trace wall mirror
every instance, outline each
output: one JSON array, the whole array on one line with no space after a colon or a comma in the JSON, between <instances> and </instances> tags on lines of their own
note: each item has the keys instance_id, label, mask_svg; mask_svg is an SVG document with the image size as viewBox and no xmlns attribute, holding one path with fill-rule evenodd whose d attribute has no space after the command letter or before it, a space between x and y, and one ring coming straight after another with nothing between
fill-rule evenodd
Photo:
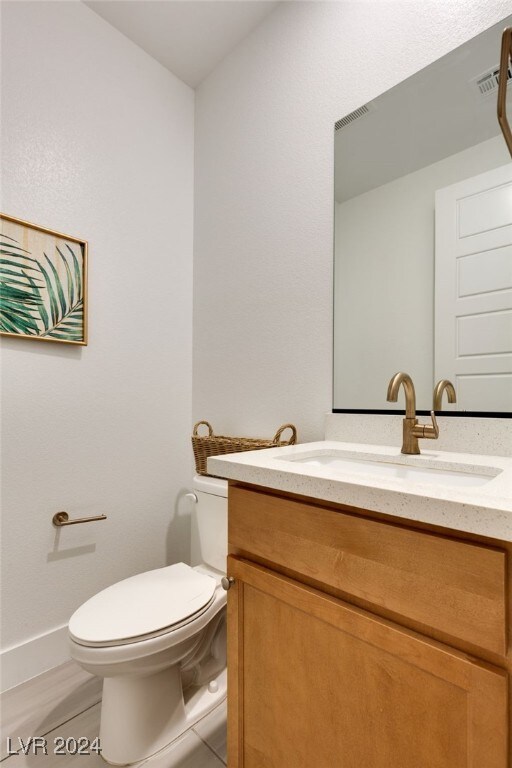
<instances>
[{"instance_id":1,"label":"wall mirror","mask_svg":"<svg viewBox=\"0 0 512 768\"><path fill-rule=\"evenodd\" d=\"M400 369L411 374L416 388L418 412L431 410L434 382L447 377L455 384L457 405L444 404L445 413L512 416L512 162L497 120L498 73L502 30L512 24L511 16L335 123L334 372L334 412L400 412L401 404L385 402L389 378ZM512 115L512 73L508 71L507 112Z\"/></svg>"}]
</instances>

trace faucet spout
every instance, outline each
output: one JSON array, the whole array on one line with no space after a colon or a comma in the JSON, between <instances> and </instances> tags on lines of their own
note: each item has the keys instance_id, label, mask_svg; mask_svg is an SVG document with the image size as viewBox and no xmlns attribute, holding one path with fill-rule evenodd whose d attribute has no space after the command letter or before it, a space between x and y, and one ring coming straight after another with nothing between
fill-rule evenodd
<instances>
[{"instance_id":1,"label":"faucet spout","mask_svg":"<svg viewBox=\"0 0 512 768\"><path fill-rule=\"evenodd\" d=\"M416 419L416 399L414 385L410 376L406 373L402 372L397 372L391 379L388 386L387 397L387 402L397 402L398 398L398 393L401 385L403 385L406 402L406 418Z\"/></svg>"},{"instance_id":2,"label":"faucet spout","mask_svg":"<svg viewBox=\"0 0 512 768\"><path fill-rule=\"evenodd\" d=\"M433 403L433 411L440 411L442 408L442 399L444 391L446 391L448 403L456 403L456 393L453 385L448 379L443 379L437 383L434 390Z\"/></svg>"}]
</instances>

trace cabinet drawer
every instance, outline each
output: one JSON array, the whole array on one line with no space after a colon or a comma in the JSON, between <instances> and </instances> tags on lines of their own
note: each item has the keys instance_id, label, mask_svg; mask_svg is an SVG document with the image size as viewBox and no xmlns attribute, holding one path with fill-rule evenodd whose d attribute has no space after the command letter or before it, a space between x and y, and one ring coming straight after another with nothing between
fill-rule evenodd
<instances>
[{"instance_id":1,"label":"cabinet drawer","mask_svg":"<svg viewBox=\"0 0 512 768\"><path fill-rule=\"evenodd\" d=\"M322 507L231 485L229 492L229 524L228 535L230 551L254 556L396 614L501 655L506 654L507 628L505 576L506 553L500 550L455 540Z\"/></svg>"}]
</instances>

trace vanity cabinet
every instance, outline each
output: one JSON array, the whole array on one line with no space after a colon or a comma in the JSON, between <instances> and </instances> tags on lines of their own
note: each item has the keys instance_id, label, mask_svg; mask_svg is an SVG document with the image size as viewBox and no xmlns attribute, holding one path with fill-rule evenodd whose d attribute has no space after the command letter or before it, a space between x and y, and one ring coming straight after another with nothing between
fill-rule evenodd
<instances>
[{"instance_id":1,"label":"vanity cabinet","mask_svg":"<svg viewBox=\"0 0 512 768\"><path fill-rule=\"evenodd\" d=\"M234 581L228 595L228 766L236 768L511 768L508 737L510 721L508 691L511 668L507 635L510 609L506 583L508 548L407 526L369 513L231 483L229 494L229 543L228 574Z\"/></svg>"}]
</instances>

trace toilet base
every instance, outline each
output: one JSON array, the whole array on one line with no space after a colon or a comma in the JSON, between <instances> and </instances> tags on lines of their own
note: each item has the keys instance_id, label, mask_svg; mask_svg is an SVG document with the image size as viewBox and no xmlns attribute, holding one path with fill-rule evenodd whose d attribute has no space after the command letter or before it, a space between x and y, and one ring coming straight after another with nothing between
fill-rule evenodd
<instances>
[{"instance_id":1,"label":"toilet base","mask_svg":"<svg viewBox=\"0 0 512 768\"><path fill-rule=\"evenodd\" d=\"M227 673L225 668L212 681L199 687L191 687L183 692L179 666L175 665L149 676L117 677L104 679L100 732L101 755L106 762L116 766L132 764L148 758L165 748L222 702L226 696L227 686Z\"/></svg>"}]
</instances>

